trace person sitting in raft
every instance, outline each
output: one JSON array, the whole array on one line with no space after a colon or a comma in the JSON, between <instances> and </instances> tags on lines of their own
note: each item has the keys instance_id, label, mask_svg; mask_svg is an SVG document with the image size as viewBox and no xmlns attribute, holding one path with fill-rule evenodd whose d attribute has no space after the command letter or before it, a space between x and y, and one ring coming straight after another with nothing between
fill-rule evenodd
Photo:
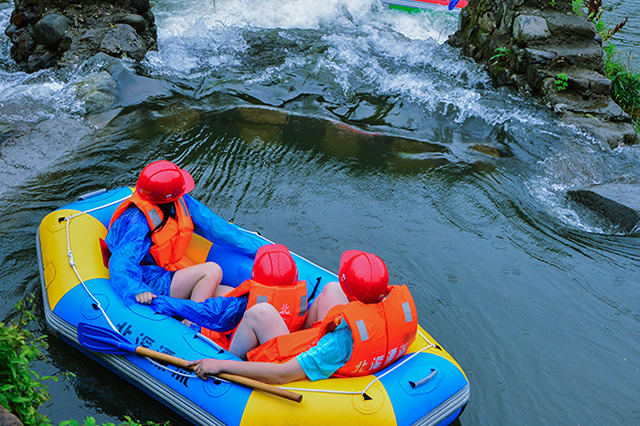
<instances>
[{"instance_id":1,"label":"person sitting in raft","mask_svg":"<svg viewBox=\"0 0 640 426\"><path fill-rule=\"evenodd\" d=\"M135 190L131 197L118 206L112 217L105 241L110 251L109 268L111 283L127 304L135 302L148 305L157 295L167 295L199 302L215 295L222 295L233 287L221 286L222 270L215 262L196 264L184 254L194 232L211 241L228 242L253 257L260 244L248 238L241 232L232 228L204 205L187 195L195 186L190 174L172 162L163 160L150 163L142 171L136 183Z\"/></svg>"},{"instance_id":2,"label":"person sitting in raft","mask_svg":"<svg viewBox=\"0 0 640 426\"><path fill-rule=\"evenodd\" d=\"M307 285L305 281L298 281L298 272L297 267L287 247L281 244L268 244L258 249L251 272L251 278L245 281L237 287L224 295L224 297L247 297L247 304L243 318L244 322L260 322L264 318L275 317L277 313L289 332L297 331L304 326L307 315ZM235 339L238 326L232 330L222 333L203 327L200 332L234 354L244 354L248 350L244 346L238 347L238 343L243 343L249 340L245 335ZM195 317L185 316L186 319L197 323L203 320L201 316ZM245 326L241 331L247 330Z\"/></svg>"},{"instance_id":3,"label":"person sitting in raft","mask_svg":"<svg viewBox=\"0 0 640 426\"><path fill-rule=\"evenodd\" d=\"M224 348L244 357L248 349L236 346L241 342L247 342L247 337L235 338L239 324L244 318L245 324L261 322L265 318L275 318L274 312L279 314L289 333L310 325L317 317L319 311L318 306L328 305L319 299L326 300L326 296L320 297L311 309L312 315L307 315L307 294L305 281L298 281L297 267L288 249L282 244L268 244L258 249L251 272L251 279L247 280L223 297L210 298L200 303L161 295L154 298L150 306L155 312L185 319L193 324L191 328L198 328L196 324L200 325L201 334L211 339ZM346 298L340 289L342 296L341 302L346 304ZM325 308L323 315L329 310Z\"/></svg>"},{"instance_id":4,"label":"person sitting in raft","mask_svg":"<svg viewBox=\"0 0 640 426\"><path fill-rule=\"evenodd\" d=\"M270 383L280 384L307 378L313 381L330 377L345 377L369 375L383 369L404 354L415 338L417 330L417 311L411 295L406 285L390 286L387 268L383 261L376 255L357 250L351 250L343 253L339 270L339 283L328 283L310 309L308 318L314 315L322 315L322 310L331 307L322 322L309 329L289 333L282 319L274 312L265 310L258 321L247 321L247 314L239 326L234 339L246 338L245 347L253 349L247 351L246 358L251 362L211 359L192 360L188 365L202 378L223 372L237 374Z\"/></svg>"}]
</instances>

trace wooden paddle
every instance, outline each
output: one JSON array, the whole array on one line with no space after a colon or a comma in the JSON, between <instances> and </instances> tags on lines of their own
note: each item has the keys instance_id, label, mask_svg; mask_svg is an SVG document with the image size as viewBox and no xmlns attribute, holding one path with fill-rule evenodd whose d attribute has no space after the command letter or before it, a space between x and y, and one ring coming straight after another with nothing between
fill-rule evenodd
<instances>
[{"instance_id":1,"label":"wooden paddle","mask_svg":"<svg viewBox=\"0 0 640 426\"><path fill-rule=\"evenodd\" d=\"M96 352L119 354L133 353L183 368L187 370L192 370L192 368L187 366L187 360L153 350L145 347L133 345L117 332L104 328L85 323L79 323L77 330L78 340L82 346ZM223 379L300 403L302 400L302 395L253 379L229 373L220 373L215 376Z\"/></svg>"}]
</instances>

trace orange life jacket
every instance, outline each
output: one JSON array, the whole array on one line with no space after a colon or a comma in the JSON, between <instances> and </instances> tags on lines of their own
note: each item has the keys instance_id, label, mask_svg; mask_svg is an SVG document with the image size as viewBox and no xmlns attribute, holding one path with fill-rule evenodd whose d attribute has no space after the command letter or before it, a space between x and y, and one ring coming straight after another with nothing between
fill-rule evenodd
<instances>
[{"instance_id":1,"label":"orange life jacket","mask_svg":"<svg viewBox=\"0 0 640 426\"><path fill-rule=\"evenodd\" d=\"M176 218L169 217L161 229L151 234L152 245L149 251L157 265L171 271L182 269L195 264L185 253L193 234L193 223L184 199L181 197L173 202L176 214ZM118 206L111 219L109 229L115 221L132 203L143 212L151 229L155 229L163 220L162 210L155 204L144 199L135 191L133 195Z\"/></svg>"},{"instance_id":2,"label":"orange life jacket","mask_svg":"<svg viewBox=\"0 0 640 426\"><path fill-rule=\"evenodd\" d=\"M248 300L247 309L259 303L267 302L276 308L290 332L299 330L303 325L305 321L307 313L307 286L306 281L301 281L292 286L270 286L264 285L252 280L247 280L231 291L224 295L224 297L240 297L248 294ZM202 327L201 333L210 338L226 349L228 349L237 328L227 332L221 333Z\"/></svg>"},{"instance_id":3,"label":"orange life jacket","mask_svg":"<svg viewBox=\"0 0 640 426\"><path fill-rule=\"evenodd\" d=\"M319 326L285 335L279 336L268 341L247 353L248 361L273 362L285 362L315 345L321 337L335 329L342 319L346 320L351 330L354 341L351 357L333 376L338 377L365 376L381 370L403 355L415 338L417 330L417 311L412 297L406 285L391 286L389 294L380 303L366 304L356 301L333 307Z\"/></svg>"}]
</instances>

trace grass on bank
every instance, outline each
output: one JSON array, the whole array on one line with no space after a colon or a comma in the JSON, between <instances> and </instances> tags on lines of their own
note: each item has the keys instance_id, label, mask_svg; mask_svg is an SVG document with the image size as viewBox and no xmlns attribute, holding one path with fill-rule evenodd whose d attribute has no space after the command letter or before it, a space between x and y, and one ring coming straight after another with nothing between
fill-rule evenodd
<instances>
[{"instance_id":1,"label":"grass on bank","mask_svg":"<svg viewBox=\"0 0 640 426\"><path fill-rule=\"evenodd\" d=\"M58 376L41 376L30 367L31 363L45 358L44 352L47 348L46 335L36 336L28 329L28 324L36 318L32 310L34 305L35 295L28 295L15 306L19 314L17 319L6 323L0 321L0 404L27 426L34 425L52 425L47 416L38 412L39 405L51 399L46 382L50 380L57 381L60 376L70 376L72 373L63 373ZM68 420L61 422L59 426L95 426L97 421L92 417L87 417L84 421ZM151 426L157 424L152 422L140 423L124 415L125 421L119 425L135 426L142 425ZM116 426L112 423L105 423L104 426Z\"/></svg>"}]
</instances>

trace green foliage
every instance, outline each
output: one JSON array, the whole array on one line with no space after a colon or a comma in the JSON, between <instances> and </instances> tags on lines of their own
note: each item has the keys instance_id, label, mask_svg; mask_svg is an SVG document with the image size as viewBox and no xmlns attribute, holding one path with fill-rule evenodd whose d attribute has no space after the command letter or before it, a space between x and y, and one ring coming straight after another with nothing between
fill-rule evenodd
<instances>
[{"instance_id":1,"label":"green foliage","mask_svg":"<svg viewBox=\"0 0 640 426\"><path fill-rule=\"evenodd\" d=\"M604 42L609 40L621 29L625 26L628 21L628 17L627 17L613 28L609 27L606 22L601 19L605 10L605 6L603 6L603 0L587 0L586 6L588 11L588 18L593 22L596 27L596 29ZM576 0L571 0L575 2Z\"/></svg>"},{"instance_id":2,"label":"green foliage","mask_svg":"<svg viewBox=\"0 0 640 426\"><path fill-rule=\"evenodd\" d=\"M562 91L567 89L568 87L568 77L566 73L559 73L556 78L555 81L556 87L558 91Z\"/></svg>"},{"instance_id":3,"label":"green foliage","mask_svg":"<svg viewBox=\"0 0 640 426\"><path fill-rule=\"evenodd\" d=\"M555 8L556 4L556 0L550 0L550 5Z\"/></svg>"},{"instance_id":4,"label":"green foliage","mask_svg":"<svg viewBox=\"0 0 640 426\"><path fill-rule=\"evenodd\" d=\"M574 12L580 16L584 15L583 14L584 0L572 0L572 8Z\"/></svg>"},{"instance_id":5,"label":"green foliage","mask_svg":"<svg viewBox=\"0 0 640 426\"><path fill-rule=\"evenodd\" d=\"M124 416L125 421L117 425L113 423L109 422L104 423L100 426L158 426L163 425L168 426L169 422L161 424L149 421L142 423L132 419L130 416ZM66 420L59 423L59 426L97 426L96 419L92 417L88 417L81 423L76 420Z\"/></svg>"},{"instance_id":6,"label":"green foliage","mask_svg":"<svg viewBox=\"0 0 640 426\"><path fill-rule=\"evenodd\" d=\"M497 63L501 63L499 62L505 63L509 62L509 61L511 57L511 48L501 47L494 49L494 54L489 60L490 62Z\"/></svg>"},{"instance_id":7,"label":"green foliage","mask_svg":"<svg viewBox=\"0 0 640 426\"><path fill-rule=\"evenodd\" d=\"M30 370L30 362L44 358L42 350L46 348L45 336L35 337L27 328L28 323L36 317L28 308L33 305L34 295L29 295L15 306L20 314L17 320L6 324L0 322L0 404L18 417L24 424L29 425L52 424L47 417L36 412L39 405L50 399L47 389L46 380L58 380L58 377L45 376L41 377L34 371Z\"/></svg>"},{"instance_id":8,"label":"green foliage","mask_svg":"<svg viewBox=\"0 0 640 426\"><path fill-rule=\"evenodd\" d=\"M59 376L40 376L34 371L30 369L30 363L44 358L43 350L47 348L45 335L37 337L28 329L29 323L36 318L32 310L36 296L32 294L27 296L15 306L19 313L18 319L12 321L7 324L0 322L0 404L16 416L26 425L52 425L51 421L44 415L40 414L37 410L40 405L50 399L47 386L44 382L51 380L57 381ZM87 417L83 423L73 420L62 421L59 426L97 426L94 417ZM125 415L125 421L119 426L153 426L158 424L152 422L140 423ZM106 423L102 426L117 426L112 423ZM68 376L72 373L63 373L62 376Z\"/></svg>"},{"instance_id":9,"label":"green foliage","mask_svg":"<svg viewBox=\"0 0 640 426\"><path fill-rule=\"evenodd\" d=\"M610 79L612 84L611 89L613 99L631 116L636 132L640 135L640 72L633 70L629 64L630 61L625 62L620 59L616 48L612 41L613 36L626 25L628 21L628 16L612 28L603 21L602 17L605 9L603 5L603 0L586 0L586 4L579 0L571 0L575 11L577 9L582 10L582 5L586 6L588 13L588 17L594 24L603 41L603 49L605 53L604 63L606 76Z\"/></svg>"},{"instance_id":10,"label":"green foliage","mask_svg":"<svg viewBox=\"0 0 640 426\"><path fill-rule=\"evenodd\" d=\"M611 42L605 49L605 72L612 84L612 95L615 101L629 114L637 121L640 116L640 72L633 71L629 65L618 59L618 53L613 44Z\"/></svg>"}]
</instances>

